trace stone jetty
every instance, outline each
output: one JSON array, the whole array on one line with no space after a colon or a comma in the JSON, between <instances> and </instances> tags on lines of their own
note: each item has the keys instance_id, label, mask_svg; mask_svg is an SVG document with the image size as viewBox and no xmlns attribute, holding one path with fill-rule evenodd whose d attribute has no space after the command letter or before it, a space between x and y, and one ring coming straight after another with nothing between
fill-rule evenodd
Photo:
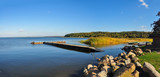
<instances>
[{"instance_id":1,"label":"stone jetty","mask_svg":"<svg viewBox=\"0 0 160 77\"><path fill-rule=\"evenodd\" d=\"M31 44L45 44L54 46L66 49L79 51L88 53L93 52L104 52L101 50L97 49L94 47L84 46L80 45L66 44L66 42L64 41L58 41L54 42L31 42Z\"/></svg>"}]
</instances>

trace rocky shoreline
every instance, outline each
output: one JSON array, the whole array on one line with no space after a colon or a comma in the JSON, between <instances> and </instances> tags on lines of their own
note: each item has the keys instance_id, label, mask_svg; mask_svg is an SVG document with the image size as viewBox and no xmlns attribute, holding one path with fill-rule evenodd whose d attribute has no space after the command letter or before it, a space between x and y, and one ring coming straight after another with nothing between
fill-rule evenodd
<instances>
[{"instance_id":1,"label":"rocky shoreline","mask_svg":"<svg viewBox=\"0 0 160 77\"><path fill-rule=\"evenodd\" d=\"M139 60L140 59L136 56L143 56L144 54L141 48L132 46L125 46L122 50L126 51L121 53L117 56L119 57L115 57L115 58L112 56L107 55L102 57L103 58L97 58L98 62L98 64L96 65L89 64L88 66L84 68L83 72L83 76L86 77L160 77L160 75L150 63L146 62L143 65L143 66L138 62ZM150 53L151 53L151 50L150 49L146 49L145 52Z\"/></svg>"}]
</instances>

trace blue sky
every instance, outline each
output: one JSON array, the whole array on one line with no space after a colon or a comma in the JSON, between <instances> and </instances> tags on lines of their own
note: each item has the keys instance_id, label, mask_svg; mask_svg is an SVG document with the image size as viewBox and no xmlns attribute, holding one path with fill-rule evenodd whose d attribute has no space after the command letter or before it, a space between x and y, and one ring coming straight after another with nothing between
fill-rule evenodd
<instances>
[{"instance_id":1,"label":"blue sky","mask_svg":"<svg viewBox=\"0 0 160 77\"><path fill-rule=\"evenodd\" d=\"M159 18L156 15L160 10L159 6L160 0L0 0L0 37L14 37L35 36L60 36L64 35L68 33L78 32L82 32L103 31L112 32L129 31L151 31L152 27L149 25L153 23L153 22Z\"/></svg>"}]
</instances>

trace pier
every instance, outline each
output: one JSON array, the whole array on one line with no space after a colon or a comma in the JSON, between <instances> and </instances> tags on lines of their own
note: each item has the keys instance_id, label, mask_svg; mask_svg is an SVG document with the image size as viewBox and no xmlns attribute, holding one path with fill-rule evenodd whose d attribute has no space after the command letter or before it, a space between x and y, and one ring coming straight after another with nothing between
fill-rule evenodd
<instances>
[{"instance_id":1,"label":"pier","mask_svg":"<svg viewBox=\"0 0 160 77\"><path fill-rule=\"evenodd\" d=\"M55 42L33 42L30 44L43 44L55 46L61 48L72 50L76 50L77 51L89 53L92 52L102 52L102 50L97 49L93 47L85 46L80 45L66 44L66 42L64 41L59 41Z\"/></svg>"}]
</instances>

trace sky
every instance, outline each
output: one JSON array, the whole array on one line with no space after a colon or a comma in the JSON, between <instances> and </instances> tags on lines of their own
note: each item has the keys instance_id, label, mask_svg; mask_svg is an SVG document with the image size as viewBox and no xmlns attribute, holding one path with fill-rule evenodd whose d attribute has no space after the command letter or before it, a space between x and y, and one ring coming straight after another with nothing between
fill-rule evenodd
<instances>
[{"instance_id":1,"label":"sky","mask_svg":"<svg viewBox=\"0 0 160 77\"><path fill-rule=\"evenodd\" d=\"M98 31L111 32L132 31L151 31L152 29L151 24L159 18L156 15L160 10L159 6L160 0L0 0L0 37L16 37L47 36L64 36L65 34L79 32L94 32Z\"/></svg>"}]
</instances>

